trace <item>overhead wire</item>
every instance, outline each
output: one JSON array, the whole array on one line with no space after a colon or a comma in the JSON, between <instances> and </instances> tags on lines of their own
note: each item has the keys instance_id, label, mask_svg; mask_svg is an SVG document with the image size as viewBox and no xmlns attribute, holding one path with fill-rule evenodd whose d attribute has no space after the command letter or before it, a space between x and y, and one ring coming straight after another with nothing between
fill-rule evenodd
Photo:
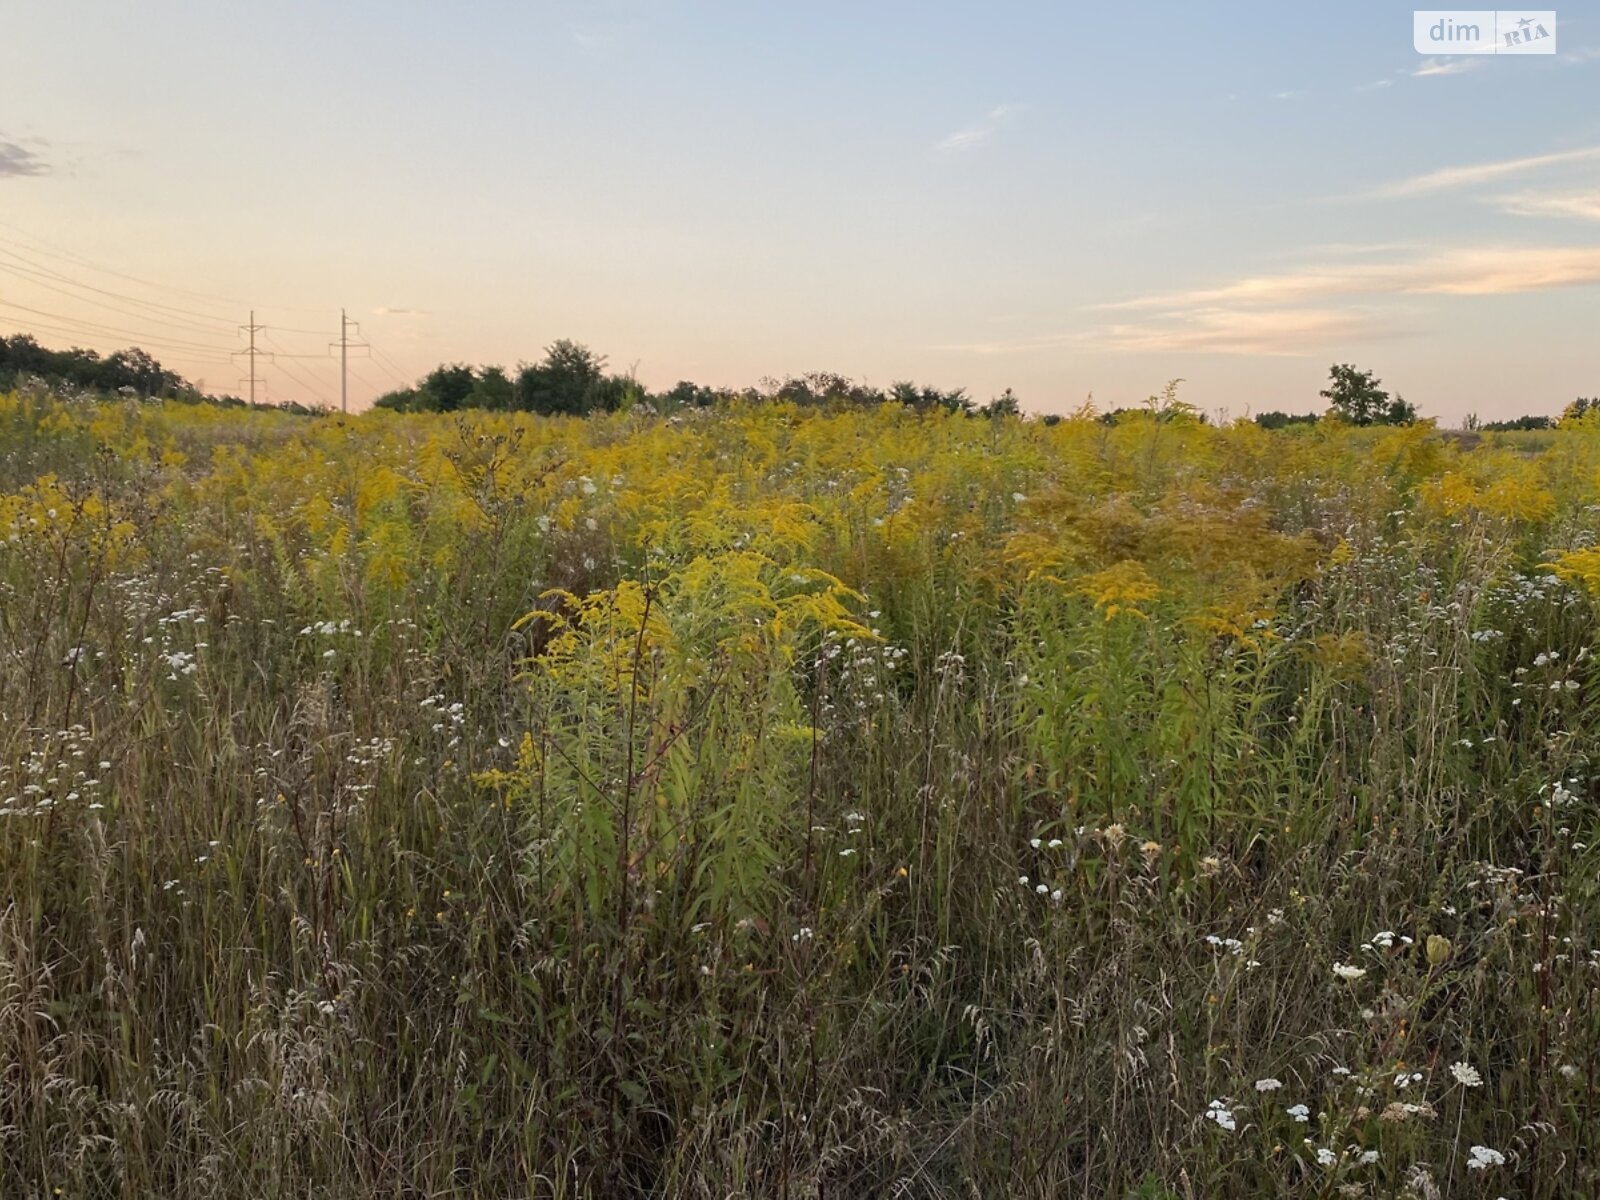
<instances>
[{"instance_id":1,"label":"overhead wire","mask_svg":"<svg viewBox=\"0 0 1600 1200\"><path fill-rule=\"evenodd\" d=\"M375 363L382 369L402 388L408 388L412 386L412 381L407 380L398 365L378 347L371 342L370 335L367 339L369 349Z\"/></svg>"},{"instance_id":2,"label":"overhead wire","mask_svg":"<svg viewBox=\"0 0 1600 1200\"><path fill-rule=\"evenodd\" d=\"M0 236L0 272L62 296L113 313L140 328L52 312L0 299L0 308L30 315L29 327L61 335L101 339L124 338L201 363L231 363L244 351L200 338L233 336L241 327L221 312L174 304L91 283L56 268L42 258L131 283L158 293L211 303L250 308L246 301L170 285L104 266L8 222L0 220L0 226L21 237ZM270 333L328 338L338 336L327 330L261 322L274 362L278 359L328 359L327 352L303 354L286 350ZM369 359L401 388L412 386L405 369L368 339ZM280 364L286 375L327 403L326 395L286 363ZM253 307L257 319L270 312L313 312L312 307ZM380 390L358 372L350 372L373 392Z\"/></svg>"},{"instance_id":3,"label":"overhead wire","mask_svg":"<svg viewBox=\"0 0 1600 1200\"><path fill-rule=\"evenodd\" d=\"M163 335L156 337L148 336L147 331L133 331L39 309L9 301L0 300L0 307L23 312L61 324L81 327L78 332L92 336L130 337L182 349L232 354L234 348Z\"/></svg>"},{"instance_id":4,"label":"overhead wire","mask_svg":"<svg viewBox=\"0 0 1600 1200\"><path fill-rule=\"evenodd\" d=\"M277 358L316 357L328 357L326 356L303 356L283 354L277 349L278 344L268 333L264 338L273 348L270 363L280 369L299 386L305 389L324 404L331 407L331 403L323 392L299 373L298 369L292 367L287 363L279 363Z\"/></svg>"},{"instance_id":5,"label":"overhead wire","mask_svg":"<svg viewBox=\"0 0 1600 1200\"><path fill-rule=\"evenodd\" d=\"M184 361L212 365L230 365L234 360L221 354L202 353L145 339L142 345L155 350L182 356ZM75 339L83 337L83 331L30 320L26 329L19 329L15 332L29 334L40 332Z\"/></svg>"},{"instance_id":6,"label":"overhead wire","mask_svg":"<svg viewBox=\"0 0 1600 1200\"><path fill-rule=\"evenodd\" d=\"M0 260L0 272L27 279L31 286L42 288L81 303L105 309L118 315L187 332L218 336L230 336L234 331L233 327L224 328L221 323L204 324L194 321L157 315L90 296L81 295L64 287L58 286L22 268L16 268Z\"/></svg>"},{"instance_id":7,"label":"overhead wire","mask_svg":"<svg viewBox=\"0 0 1600 1200\"><path fill-rule=\"evenodd\" d=\"M232 297L186 289L117 270L79 255L10 222L0 220L0 228L9 229L23 237L25 243L19 243L13 238L0 237L0 243L19 245L30 253L69 262L86 269L134 283L158 291L226 304L231 308L242 310L251 308L251 302ZM266 305L257 304L253 306L263 312L323 312L323 306Z\"/></svg>"},{"instance_id":8,"label":"overhead wire","mask_svg":"<svg viewBox=\"0 0 1600 1200\"><path fill-rule=\"evenodd\" d=\"M165 314L195 319L210 325L230 326L234 323L231 318L212 313L205 313L102 288L73 278L14 250L0 247L0 256L22 265L7 268L14 273L54 280L74 288Z\"/></svg>"}]
</instances>

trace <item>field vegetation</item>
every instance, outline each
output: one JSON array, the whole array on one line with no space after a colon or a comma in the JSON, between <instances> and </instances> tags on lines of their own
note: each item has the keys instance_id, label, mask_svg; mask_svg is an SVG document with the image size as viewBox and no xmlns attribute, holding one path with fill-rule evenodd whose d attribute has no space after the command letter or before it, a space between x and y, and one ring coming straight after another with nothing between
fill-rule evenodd
<instances>
[{"instance_id":1,"label":"field vegetation","mask_svg":"<svg viewBox=\"0 0 1600 1200\"><path fill-rule=\"evenodd\" d=\"M641 405L580 418L482 410L340 417L76 397L30 388L0 397L0 1195L8 1197L1128 1197L1561 1197L1600 1191L1600 745L1594 652L1600 572L1600 425L1589 415L1534 434L1448 438L1429 425L1203 423L1182 408L1045 422L948 406L717 402L664 415Z\"/></svg>"}]
</instances>

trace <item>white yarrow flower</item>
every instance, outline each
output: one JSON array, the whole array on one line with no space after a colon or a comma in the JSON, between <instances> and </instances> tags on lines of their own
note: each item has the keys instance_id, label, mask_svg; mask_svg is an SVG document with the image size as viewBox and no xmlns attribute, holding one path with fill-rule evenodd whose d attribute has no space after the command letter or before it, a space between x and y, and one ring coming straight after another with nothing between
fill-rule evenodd
<instances>
[{"instance_id":1,"label":"white yarrow flower","mask_svg":"<svg viewBox=\"0 0 1600 1200\"><path fill-rule=\"evenodd\" d=\"M1270 1077L1257 1080L1254 1086L1258 1092L1264 1093L1280 1089L1283 1085L1281 1081L1275 1078Z\"/></svg>"},{"instance_id":2,"label":"white yarrow flower","mask_svg":"<svg viewBox=\"0 0 1600 1200\"><path fill-rule=\"evenodd\" d=\"M1359 980L1367 974L1367 970L1355 966L1341 963L1335 963L1332 968L1333 972L1340 978L1352 981Z\"/></svg>"},{"instance_id":3,"label":"white yarrow flower","mask_svg":"<svg viewBox=\"0 0 1600 1200\"><path fill-rule=\"evenodd\" d=\"M1506 1160L1502 1153L1490 1147L1479 1145L1473 1145L1470 1150L1467 1166L1468 1170L1485 1170L1491 1166L1504 1165Z\"/></svg>"},{"instance_id":4,"label":"white yarrow flower","mask_svg":"<svg viewBox=\"0 0 1600 1200\"><path fill-rule=\"evenodd\" d=\"M1465 1062L1456 1062L1451 1066L1450 1070L1456 1081L1467 1087L1478 1087L1482 1085L1483 1081L1481 1074L1472 1066Z\"/></svg>"}]
</instances>

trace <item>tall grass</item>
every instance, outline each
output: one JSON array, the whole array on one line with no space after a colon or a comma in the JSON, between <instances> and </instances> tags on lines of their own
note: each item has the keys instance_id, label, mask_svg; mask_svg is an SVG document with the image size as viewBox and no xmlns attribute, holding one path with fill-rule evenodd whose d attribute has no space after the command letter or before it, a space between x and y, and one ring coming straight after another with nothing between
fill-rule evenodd
<instances>
[{"instance_id":1,"label":"tall grass","mask_svg":"<svg viewBox=\"0 0 1600 1200\"><path fill-rule=\"evenodd\" d=\"M1569 1196L1595 1191L1600 1037L1592 604L1580 585L1595 532L1595 432L1565 429L1534 455L1407 431L1214 429L1183 421L1033 423L782 408L548 422L515 417L306 419L23 396L0 399L0 1196L39 1196Z\"/></svg>"}]
</instances>

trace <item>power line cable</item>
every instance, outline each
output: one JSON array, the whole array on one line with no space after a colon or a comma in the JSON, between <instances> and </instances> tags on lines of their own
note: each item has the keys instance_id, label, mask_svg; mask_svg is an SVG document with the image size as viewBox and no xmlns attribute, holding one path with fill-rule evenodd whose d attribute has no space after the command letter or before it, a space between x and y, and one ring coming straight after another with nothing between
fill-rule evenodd
<instances>
[{"instance_id":1,"label":"power line cable","mask_svg":"<svg viewBox=\"0 0 1600 1200\"><path fill-rule=\"evenodd\" d=\"M369 338L368 347L370 360L402 389L409 389L412 385L382 352L375 346L371 344Z\"/></svg>"},{"instance_id":2,"label":"power line cable","mask_svg":"<svg viewBox=\"0 0 1600 1200\"><path fill-rule=\"evenodd\" d=\"M357 371L351 368L349 373L355 377L358 383L362 384L375 396L383 394L383 389L376 386Z\"/></svg>"},{"instance_id":3,"label":"power line cable","mask_svg":"<svg viewBox=\"0 0 1600 1200\"><path fill-rule=\"evenodd\" d=\"M274 348L274 364L278 366L295 382L307 390L326 406L331 408L331 403L323 392L315 385L299 374L298 368L292 368L288 363L279 361L279 359L295 358L319 358L326 362L329 357L325 354L316 356L283 354L278 351L278 344L268 329L264 336L269 345Z\"/></svg>"},{"instance_id":4,"label":"power line cable","mask_svg":"<svg viewBox=\"0 0 1600 1200\"><path fill-rule=\"evenodd\" d=\"M123 306L112 302L78 294L66 288L51 283L29 271L0 262L0 271L26 279L31 286L42 288L74 300L108 310L124 317L130 317L192 333L215 334L225 332L222 326L162 316Z\"/></svg>"},{"instance_id":5,"label":"power line cable","mask_svg":"<svg viewBox=\"0 0 1600 1200\"><path fill-rule=\"evenodd\" d=\"M232 358L208 353L203 353L142 338L142 346L181 357L184 362L212 365L232 365ZM39 332L77 340L85 335L82 330L63 327L44 322L30 320L26 329L17 329L16 334L26 336Z\"/></svg>"},{"instance_id":6,"label":"power line cable","mask_svg":"<svg viewBox=\"0 0 1600 1200\"><path fill-rule=\"evenodd\" d=\"M96 336L130 337L147 341L153 344L157 343L194 350L231 353L231 348L209 343L205 343L161 335L151 337L146 332L129 330L37 309L10 301L0 301L0 307L21 311L58 323L81 326L83 332Z\"/></svg>"},{"instance_id":7,"label":"power line cable","mask_svg":"<svg viewBox=\"0 0 1600 1200\"><path fill-rule=\"evenodd\" d=\"M80 267L156 290L190 298L221 303L236 311L248 307L250 302L238 298L186 289L123 272L85 258L31 232L11 222L0 221L0 226L21 235L24 241L20 242L13 238L0 237L0 243L18 246L30 253L71 263ZM262 311L303 313L324 311L320 306L268 305Z\"/></svg>"},{"instance_id":8,"label":"power line cable","mask_svg":"<svg viewBox=\"0 0 1600 1200\"><path fill-rule=\"evenodd\" d=\"M36 261L13 250L0 248L0 255L24 265L20 268L12 267L14 271L25 272L64 283L75 288L160 312L199 320L213 325L226 325L228 321L214 313L204 313L114 291L83 282Z\"/></svg>"},{"instance_id":9,"label":"power line cable","mask_svg":"<svg viewBox=\"0 0 1600 1200\"><path fill-rule=\"evenodd\" d=\"M323 392L287 364L274 360L274 365L283 372L300 387L309 393L324 406L331 408L331 403Z\"/></svg>"},{"instance_id":10,"label":"power line cable","mask_svg":"<svg viewBox=\"0 0 1600 1200\"><path fill-rule=\"evenodd\" d=\"M412 387L412 381L405 378L403 370L383 351L371 343L369 335L368 340L370 350L377 364L389 373L402 388Z\"/></svg>"}]
</instances>

